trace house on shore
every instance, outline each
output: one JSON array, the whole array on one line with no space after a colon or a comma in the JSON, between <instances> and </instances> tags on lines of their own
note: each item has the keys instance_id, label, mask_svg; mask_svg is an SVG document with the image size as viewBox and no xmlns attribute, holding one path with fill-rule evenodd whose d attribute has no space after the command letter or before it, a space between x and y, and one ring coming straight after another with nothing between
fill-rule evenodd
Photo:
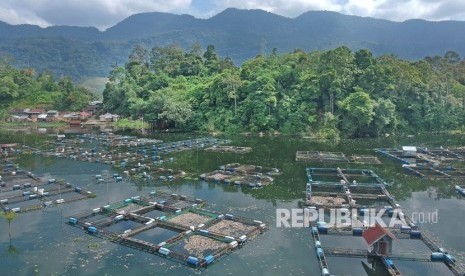
<instances>
[{"instance_id":1,"label":"house on shore","mask_svg":"<svg viewBox=\"0 0 465 276\"><path fill-rule=\"evenodd\" d=\"M39 118L39 115L41 115L45 114L45 119L46 117L46 111L43 109L25 109L24 111L24 115L26 115L32 122L36 122ZM41 120L42 120L44 116L41 116Z\"/></svg>"},{"instance_id":2,"label":"house on shore","mask_svg":"<svg viewBox=\"0 0 465 276\"><path fill-rule=\"evenodd\" d=\"M51 110L47 111L47 121L57 121L58 119L60 114L59 113L57 110Z\"/></svg>"},{"instance_id":3,"label":"house on shore","mask_svg":"<svg viewBox=\"0 0 465 276\"><path fill-rule=\"evenodd\" d=\"M107 113L99 116L99 120L102 122L114 122L119 121L117 120L121 117L119 115Z\"/></svg>"}]
</instances>

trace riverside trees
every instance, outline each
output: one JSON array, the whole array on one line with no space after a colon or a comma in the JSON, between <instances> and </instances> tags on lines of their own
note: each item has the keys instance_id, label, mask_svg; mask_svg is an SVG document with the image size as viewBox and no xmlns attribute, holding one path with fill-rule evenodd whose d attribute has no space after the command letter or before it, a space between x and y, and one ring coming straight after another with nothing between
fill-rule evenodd
<instances>
[{"instance_id":1,"label":"riverside trees","mask_svg":"<svg viewBox=\"0 0 465 276\"><path fill-rule=\"evenodd\" d=\"M464 123L465 81L465 64L456 53L449 52L443 57L430 57L414 62L406 61L390 55L375 58L369 50L352 51L344 46L331 50L305 53L299 50L279 55L275 51L269 56L260 55L243 63L240 67L234 66L228 58L219 58L211 44L204 53L198 45L193 45L190 50L184 51L177 46L157 47L149 51L136 47L125 65L113 69L104 93L104 105L107 110L136 118L142 115L150 121L162 120L169 126L197 130L236 132L241 131L279 131L289 133L308 133L325 137L346 137L377 136L387 133L433 131L462 127Z\"/></svg>"}]
</instances>

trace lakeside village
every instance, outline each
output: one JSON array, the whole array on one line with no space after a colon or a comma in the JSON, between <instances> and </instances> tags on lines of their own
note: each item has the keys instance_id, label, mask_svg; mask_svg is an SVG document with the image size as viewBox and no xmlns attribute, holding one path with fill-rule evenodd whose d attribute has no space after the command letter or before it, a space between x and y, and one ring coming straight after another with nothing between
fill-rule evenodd
<instances>
[{"instance_id":1,"label":"lakeside village","mask_svg":"<svg viewBox=\"0 0 465 276\"><path fill-rule=\"evenodd\" d=\"M106 123L117 122L121 116L109 113L101 114L100 113L103 102L101 101L92 101L82 110L77 112L52 110L39 109L35 108L15 109L10 110L9 122L25 123L48 122L62 122L71 125L80 125L84 124L88 125Z\"/></svg>"}]
</instances>

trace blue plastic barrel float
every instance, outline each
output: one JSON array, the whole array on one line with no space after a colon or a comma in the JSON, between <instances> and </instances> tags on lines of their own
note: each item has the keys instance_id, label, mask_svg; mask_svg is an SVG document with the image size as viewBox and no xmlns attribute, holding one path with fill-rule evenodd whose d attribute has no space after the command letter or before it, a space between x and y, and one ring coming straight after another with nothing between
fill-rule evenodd
<instances>
[{"instance_id":1,"label":"blue plastic barrel float","mask_svg":"<svg viewBox=\"0 0 465 276\"><path fill-rule=\"evenodd\" d=\"M190 255L187 259L187 263L192 266L197 267L199 266L200 262L198 258L191 256Z\"/></svg>"},{"instance_id":2,"label":"blue plastic barrel float","mask_svg":"<svg viewBox=\"0 0 465 276\"><path fill-rule=\"evenodd\" d=\"M96 234L98 233L98 229L96 227L92 226L91 226L89 228L88 226L87 232L90 234Z\"/></svg>"},{"instance_id":3,"label":"blue plastic barrel float","mask_svg":"<svg viewBox=\"0 0 465 276\"><path fill-rule=\"evenodd\" d=\"M443 262L445 258L444 259L444 254L441 252L432 252L431 255L431 261L436 262Z\"/></svg>"},{"instance_id":4,"label":"blue plastic barrel float","mask_svg":"<svg viewBox=\"0 0 465 276\"><path fill-rule=\"evenodd\" d=\"M363 232L363 229L361 228L354 228L352 229L353 235L354 236L362 236Z\"/></svg>"},{"instance_id":5,"label":"blue plastic barrel float","mask_svg":"<svg viewBox=\"0 0 465 276\"><path fill-rule=\"evenodd\" d=\"M413 239L420 239L421 237L421 232L417 230L414 230L410 231L410 238Z\"/></svg>"},{"instance_id":6,"label":"blue plastic barrel float","mask_svg":"<svg viewBox=\"0 0 465 276\"><path fill-rule=\"evenodd\" d=\"M209 255L205 257L205 261L207 265L208 265L214 262L214 256L210 255Z\"/></svg>"}]
</instances>

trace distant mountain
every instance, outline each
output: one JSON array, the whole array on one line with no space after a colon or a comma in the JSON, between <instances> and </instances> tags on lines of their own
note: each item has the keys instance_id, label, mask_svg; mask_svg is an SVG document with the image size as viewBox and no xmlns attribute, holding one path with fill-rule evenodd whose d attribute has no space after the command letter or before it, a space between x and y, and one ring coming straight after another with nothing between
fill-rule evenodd
<instances>
[{"instance_id":1,"label":"distant mountain","mask_svg":"<svg viewBox=\"0 0 465 276\"><path fill-rule=\"evenodd\" d=\"M44 28L31 25L11 25L0 22L0 51L13 56L20 67L31 66L39 70L49 70L59 75L69 75L75 78L86 76L107 76L112 64L125 62L133 46L139 44L149 48L174 44L187 48L197 41L204 47L213 43L219 55L231 57L238 64L262 52L269 53L274 47L280 52L287 52L299 48L306 51L327 49L345 45L355 50L363 48L369 49L376 55L391 53L403 58L412 60L421 59L427 56L442 55L449 50L453 50L465 56L465 22L457 21L432 22L421 20L410 20L403 22L397 22L363 17L343 15L335 12L319 11L309 11L295 18L288 18L260 10L240 10L230 8L208 19L198 19L188 15L177 15L156 12L132 15L114 26L102 32L95 28L60 26Z\"/></svg>"}]
</instances>

